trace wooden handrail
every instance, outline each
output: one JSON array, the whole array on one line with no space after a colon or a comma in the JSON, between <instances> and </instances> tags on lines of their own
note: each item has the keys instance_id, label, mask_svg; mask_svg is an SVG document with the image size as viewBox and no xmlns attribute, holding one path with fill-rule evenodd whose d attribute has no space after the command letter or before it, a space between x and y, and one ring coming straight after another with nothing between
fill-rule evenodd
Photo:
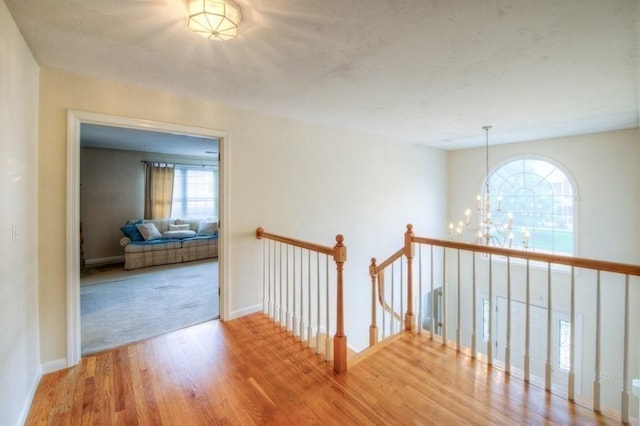
<instances>
[{"instance_id":1,"label":"wooden handrail","mask_svg":"<svg viewBox=\"0 0 640 426\"><path fill-rule=\"evenodd\" d=\"M256 235L257 239L267 238L273 240L294 246L310 250L324 254L332 256L334 255L334 247L325 246L318 244L304 241L274 234L265 232L263 228L259 227L256 231ZM338 236L342 237L341 235Z\"/></svg>"},{"instance_id":2,"label":"wooden handrail","mask_svg":"<svg viewBox=\"0 0 640 426\"><path fill-rule=\"evenodd\" d=\"M383 270L389 266L404 255L404 247L400 249L386 260L381 263L377 266L377 271Z\"/></svg>"},{"instance_id":3,"label":"wooden handrail","mask_svg":"<svg viewBox=\"0 0 640 426\"><path fill-rule=\"evenodd\" d=\"M510 257L587 269L591 269L635 276L640 276L640 265L635 265L562 255L558 255L497 247L415 236L413 232L413 225L409 224L406 226L405 245L377 266L374 258L369 269L373 284L376 280L378 285L377 298L382 309L390 314L399 321L402 315L394 311L384 299L384 287L383 274L385 269L404 255L409 259L413 254L412 244L416 243L473 252ZM405 329L410 330L413 323L413 312L408 311L412 306L408 304L408 309L405 315ZM412 277L409 273L408 280L408 289L412 288ZM377 329L377 324L372 322L371 329ZM370 343L375 342L370 337Z\"/></svg>"},{"instance_id":4,"label":"wooden handrail","mask_svg":"<svg viewBox=\"0 0 640 426\"><path fill-rule=\"evenodd\" d=\"M475 252L485 253L551 263L610 272L640 276L640 266L636 265L613 262L584 258L527 251L495 247L430 238L418 237L413 237L411 241L418 243Z\"/></svg>"},{"instance_id":5,"label":"wooden handrail","mask_svg":"<svg viewBox=\"0 0 640 426\"><path fill-rule=\"evenodd\" d=\"M343 243L345 238L340 234L336 235L336 242L335 246L331 247L266 232L262 227L256 228L256 238L261 239L265 238L292 246L327 255L333 257L336 264L336 332L333 339L333 347L334 345L333 357L334 371L338 374L345 372L347 368L347 339L344 333L344 328L343 271L346 260L346 248Z\"/></svg>"}]
</instances>

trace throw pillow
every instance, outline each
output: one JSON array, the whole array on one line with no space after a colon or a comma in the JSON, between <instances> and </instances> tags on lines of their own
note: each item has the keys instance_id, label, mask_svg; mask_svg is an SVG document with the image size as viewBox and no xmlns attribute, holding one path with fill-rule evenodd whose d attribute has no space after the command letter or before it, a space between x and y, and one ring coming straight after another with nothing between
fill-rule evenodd
<instances>
[{"instance_id":1,"label":"throw pillow","mask_svg":"<svg viewBox=\"0 0 640 426\"><path fill-rule=\"evenodd\" d=\"M144 238L140 232L137 228L135 224L127 224L129 225L125 225L120 228L124 235L130 239L132 241L144 241Z\"/></svg>"},{"instance_id":2,"label":"throw pillow","mask_svg":"<svg viewBox=\"0 0 640 426\"><path fill-rule=\"evenodd\" d=\"M196 232L192 230L171 230L163 233L163 238L166 239L182 239L194 237L196 236Z\"/></svg>"},{"instance_id":3,"label":"throw pillow","mask_svg":"<svg viewBox=\"0 0 640 426\"><path fill-rule=\"evenodd\" d=\"M217 222L203 221L201 221L197 233L199 235L213 235L216 233L217 229Z\"/></svg>"},{"instance_id":4,"label":"throw pillow","mask_svg":"<svg viewBox=\"0 0 640 426\"><path fill-rule=\"evenodd\" d=\"M189 225L187 224L180 224L176 225L170 224L169 227L169 231L176 231L189 230Z\"/></svg>"},{"instance_id":5,"label":"throw pillow","mask_svg":"<svg viewBox=\"0 0 640 426\"><path fill-rule=\"evenodd\" d=\"M145 223L143 224L139 224L135 225L143 237L146 241L162 238L162 235L157 228L154 223Z\"/></svg>"}]
</instances>

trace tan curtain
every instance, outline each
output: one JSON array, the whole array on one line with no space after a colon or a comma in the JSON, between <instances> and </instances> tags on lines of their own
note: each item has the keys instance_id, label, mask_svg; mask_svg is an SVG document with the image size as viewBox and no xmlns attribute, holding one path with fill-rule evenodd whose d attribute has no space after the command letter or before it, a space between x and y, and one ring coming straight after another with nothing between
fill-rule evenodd
<instances>
[{"instance_id":1,"label":"tan curtain","mask_svg":"<svg viewBox=\"0 0 640 426\"><path fill-rule=\"evenodd\" d=\"M146 170L145 195L145 208L144 215L145 219L158 219L169 218L171 215L171 211L173 194L174 174L175 169L173 164L161 163L146 163Z\"/></svg>"}]
</instances>

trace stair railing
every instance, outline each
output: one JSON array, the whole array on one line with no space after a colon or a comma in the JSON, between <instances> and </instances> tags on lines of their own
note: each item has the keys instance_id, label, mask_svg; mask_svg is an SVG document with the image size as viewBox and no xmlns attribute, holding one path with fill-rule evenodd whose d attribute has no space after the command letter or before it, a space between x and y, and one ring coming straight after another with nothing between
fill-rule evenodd
<instances>
[{"instance_id":1,"label":"stair railing","mask_svg":"<svg viewBox=\"0 0 640 426\"><path fill-rule=\"evenodd\" d=\"M413 265L414 251L412 226L408 226L404 238L404 246L380 264L376 264L376 258L372 258L369 270L372 285L371 314L372 315L369 336L369 346L376 344L380 338L385 339L388 331L390 336L402 330L412 331L415 324L413 287L406 284L413 281ZM377 324L377 303L381 306L382 326L379 331ZM388 271L391 278L389 287L385 281L385 271ZM407 265L407 275L405 280L403 258ZM390 303L386 300L390 296ZM395 271L399 268L399 274ZM406 299L404 290L406 287ZM407 307L405 312L405 302Z\"/></svg>"},{"instance_id":2,"label":"stair railing","mask_svg":"<svg viewBox=\"0 0 640 426\"><path fill-rule=\"evenodd\" d=\"M325 360L331 361L331 346L333 342L333 363L334 371L339 374L347 370L347 341L344 331L343 288L343 269L346 258L346 248L343 243L344 239L342 235L336 235L336 243L333 247L321 245L265 232L261 227L256 229L256 238L263 240L263 313L298 338L310 348L315 345L316 353L320 354L323 340ZM329 257L336 263L335 286L331 285L329 269ZM330 338L332 313L335 315L335 334L332 342ZM332 295L335 296L335 305L331 304Z\"/></svg>"},{"instance_id":3,"label":"stair railing","mask_svg":"<svg viewBox=\"0 0 640 426\"><path fill-rule=\"evenodd\" d=\"M374 257L369 268L372 285L372 322L370 328L370 345L377 343L379 334L386 335L378 329L376 311L397 319L404 315L404 330L420 333L426 332L430 338L454 349L504 369L505 373L519 375L527 382L540 385L547 390L624 422L629 422L630 360L630 302L636 310L640 289L640 266L620 263L463 243L415 236L412 225L407 225L404 247L378 266ZM561 331L553 330L555 299L568 296L569 304L564 338L568 346L565 362L567 379L565 391L551 380L555 373L552 336L558 337ZM615 330L621 330L621 345L615 349L619 356L619 371L602 372L603 342ZM602 403L602 379L612 381L612 377L620 377L620 408L604 407ZM582 312L595 312L593 338L578 342L576 336L579 307ZM399 262L406 258L406 280L403 273L395 285L402 288L390 292L384 285L384 272ZM576 372L576 344L593 345L593 375L585 365L580 372ZM593 377L590 396L579 395L576 391L576 374ZM620 310L609 316L603 314L603 294L619 298ZM523 325L517 331L511 321L516 307L524 309ZM497 324L498 290L506 312L506 323ZM523 355L514 346L514 335L521 331L524 338ZM538 327L544 335L538 343L533 342L532 327ZM417 264L418 280L413 279L414 247L418 248ZM475 308L482 288L486 297L480 311ZM538 371L534 372L533 359L534 348L544 360L535 360ZM389 301L389 294L393 297L400 292L401 302ZM638 336L634 333L633 347L637 352ZM504 346L498 354L498 338ZM413 313L414 302L418 305L417 315ZM462 302L461 294L467 295L464 307ZM423 302L425 292L429 294L428 302ZM413 294L414 287L419 292L415 300ZM423 247L430 254L422 257ZM538 296L535 304L532 299L534 292ZM577 306L579 292L581 306ZM586 300L594 292L595 298ZM446 329L450 325L456 333ZM614 328L603 329L606 324Z\"/></svg>"}]
</instances>

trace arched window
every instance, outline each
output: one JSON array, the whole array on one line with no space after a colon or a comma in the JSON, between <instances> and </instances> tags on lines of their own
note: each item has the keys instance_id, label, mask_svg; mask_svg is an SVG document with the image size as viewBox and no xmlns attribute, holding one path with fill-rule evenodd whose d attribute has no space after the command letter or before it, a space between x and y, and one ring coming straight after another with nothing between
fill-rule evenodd
<instances>
[{"instance_id":1,"label":"arched window","mask_svg":"<svg viewBox=\"0 0 640 426\"><path fill-rule=\"evenodd\" d=\"M484 184L482 190L482 200L490 200L489 208L496 219L500 216L511 225L510 244L513 248L524 248L538 252L544 252L556 254L573 255L575 250L574 227L575 208L574 197L577 192L573 182L563 170L548 160L535 157L527 157L508 161L500 165L491 172L488 178L488 185ZM483 216L487 210L486 201L483 205Z\"/></svg>"}]
</instances>

